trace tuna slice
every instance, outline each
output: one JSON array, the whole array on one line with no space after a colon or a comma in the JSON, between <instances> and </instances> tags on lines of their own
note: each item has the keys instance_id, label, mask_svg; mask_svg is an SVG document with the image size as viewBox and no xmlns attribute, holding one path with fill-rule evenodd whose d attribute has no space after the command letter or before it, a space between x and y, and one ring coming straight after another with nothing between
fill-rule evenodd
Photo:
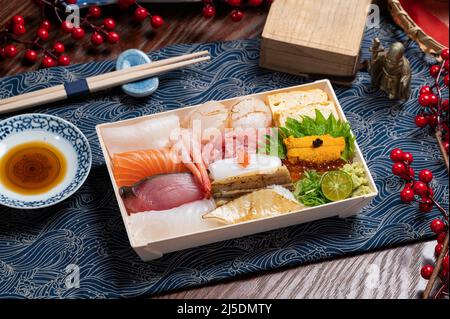
<instances>
[{"instance_id":1,"label":"tuna slice","mask_svg":"<svg viewBox=\"0 0 450 319\"><path fill-rule=\"evenodd\" d=\"M196 183L191 173L175 173L169 174L158 175L143 179L130 187L125 186L120 189L120 193L126 208L129 214L147 211L158 211L171 209L180 206L184 204L203 199L204 195Z\"/></svg>"}]
</instances>

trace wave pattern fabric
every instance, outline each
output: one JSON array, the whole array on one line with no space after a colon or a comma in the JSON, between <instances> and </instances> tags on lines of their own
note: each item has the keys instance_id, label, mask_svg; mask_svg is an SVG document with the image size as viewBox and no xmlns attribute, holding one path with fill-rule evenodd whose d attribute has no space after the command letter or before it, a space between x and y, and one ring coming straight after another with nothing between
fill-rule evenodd
<instances>
[{"instance_id":1,"label":"wave pattern fabric","mask_svg":"<svg viewBox=\"0 0 450 319\"><path fill-rule=\"evenodd\" d=\"M379 196L357 216L346 219L331 218L173 253L151 262L142 262L130 247L95 132L95 125L178 108L212 100L217 100L296 85L305 82L305 78L264 70L258 67L259 39L192 45L175 45L150 53L150 59L156 60L199 50L210 50L212 62L171 72L160 77L160 87L151 97L136 99L125 95L117 88L94 94L87 98L64 101L29 110L59 116L78 126L88 138L92 146L93 166L89 177L84 185L75 195L53 207L37 210L18 210L0 207L0 297L35 298L105 298L145 296L208 283L244 274L319 261L348 254L355 254L432 237L428 223L439 214L436 210L429 214L420 213L416 206L402 204L398 196L403 183L390 173L389 151L395 147L400 147L414 154L414 168L417 172L427 167L433 171L436 194L448 208L448 178L434 137L426 130L415 128L413 119L419 107L416 101L421 84L431 80L428 75L429 62L415 43L407 42L405 55L410 59L413 71L412 99L402 105L386 98L382 92L371 87L369 74L360 72L351 88L336 87L336 92L380 191ZM65 68L51 68L0 79L0 99L105 72L113 70L114 60L72 66ZM379 36L385 46L395 41L407 41L405 34L385 20L380 29L367 30L363 44L362 58L367 60L372 37Z\"/></svg>"}]
</instances>

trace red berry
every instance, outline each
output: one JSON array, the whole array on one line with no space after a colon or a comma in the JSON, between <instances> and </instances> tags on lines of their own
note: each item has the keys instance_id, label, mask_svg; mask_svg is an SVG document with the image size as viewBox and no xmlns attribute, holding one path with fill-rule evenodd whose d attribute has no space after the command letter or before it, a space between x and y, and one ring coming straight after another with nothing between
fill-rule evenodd
<instances>
[{"instance_id":1,"label":"red berry","mask_svg":"<svg viewBox=\"0 0 450 319\"><path fill-rule=\"evenodd\" d=\"M102 36L102 35L97 32L94 32L91 36L91 40L92 44L97 45L95 46L101 45L104 41L104 40Z\"/></svg>"},{"instance_id":2,"label":"red berry","mask_svg":"<svg viewBox=\"0 0 450 319\"><path fill-rule=\"evenodd\" d=\"M227 3L232 6L240 6L242 1L240 0L228 0Z\"/></svg>"},{"instance_id":3,"label":"red berry","mask_svg":"<svg viewBox=\"0 0 450 319\"><path fill-rule=\"evenodd\" d=\"M420 95L423 95L432 93L432 91L430 87L431 86L423 86L420 91Z\"/></svg>"},{"instance_id":4,"label":"red berry","mask_svg":"<svg viewBox=\"0 0 450 319\"><path fill-rule=\"evenodd\" d=\"M102 12L100 7L96 6L93 6L89 8L89 15L94 18L99 18L101 16Z\"/></svg>"},{"instance_id":5,"label":"red berry","mask_svg":"<svg viewBox=\"0 0 450 319\"><path fill-rule=\"evenodd\" d=\"M51 24L49 20L43 20L41 23L40 28L44 29L49 30L51 26Z\"/></svg>"},{"instance_id":6,"label":"red berry","mask_svg":"<svg viewBox=\"0 0 450 319\"><path fill-rule=\"evenodd\" d=\"M428 187L428 196L429 198L433 198L434 192L432 188L430 187Z\"/></svg>"},{"instance_id":7,"label":"red berry","mask_svg":"<svg viewBox=\"0 0 450 319\"><path fill-rule=\"evenodd\" d=\"M435 78L437 77L440 71L440 69L439 65L434 65L430 67L430 75Z\"/></svg>"},{"instance_id":8,"label":"red berry","mask_svg":"<svg viewBox=\"0 0 450 319\"><path fill-rule=\"evenodd\" d=\"M437 242L441 244L443 244L446 236L446 233L442 232L444 233L440 233L437 238Z\"/></svg>"},{"instance_id":9,"label":"red berry","mask_svg":"<svg viewBox=\"0 0 450 319\"><path fill-rule=\"evenodd\" d=\"M402 161L403 157L403 151L400 149L398 148L396 148L392 150L390 154L390 159L394 162L398 162Z\"/></svg>"},{"instance_id":10,"label":"red berry","mask_svg":"<svg viewBox=\"0 0 450 319\"><path fill-rule=\"evenodd\" d=\"M25 20L24 20L23 16L19 15L16 15L11 18L12 23L18 25L23 25L25 24Z\"/></svg>"},{"instance_id":11,"label":"red berry","mask_svg":"<svg viewBox=\"0 0 450 319\"><path fill-rule=\"evenodd\" d=\"M120 38L118 34L115 32L112 31L108 33L107 39L109 43L114 44L118 42L119 42Z\"/></svg>"},{"instance_id":12,"label":"red berry","mask_svg":"<svg viewBox=\"0 0 450 319\"><path fill-rule=\"evenodd\" d=\"M405 184L404 188L407 188L412 190L413 186L414 186L414 182L411 181L406 183Z\"/></svg>"},{"instance_id":13,"label":"red berry","mask_svg":"<svg viewBox=\"0 0 450 319\"><path fill-rule=\"evenodd\" d=\"M258 6L262 4L263 0L249 0L249 4L252 6Z\"/></svg>"},{"instance_id":14,"label":"red berry","mask_svg":"<svg viewBox=\"0 0 450 319\"><path fill-rule=\"evenodd\" d=\"M56 63L54 59L48 56L45 56L42 61L41 64L42 62L42 67L47 68L56 66Z\"/></svg>"},{"instance_id":15,"label":"red berry","mask_svg":"<svg viewBox=\"0 0 450 319\"><path fill-rule=\"evenodd\" d=\"M417 115L415 118L415 122L416 126L421 128L425 127L428 123L428 120L426 116L422 115Z\"/></svg>"},{"instance_id":16,"label":"red berry","mask_svg":"<svg viewBox=\"0 0 450 319\"><path fill-rule=\"evenodd\" d=\"M112 30L116 27L116 23L114 19L110 18L105 18L107 19L104 19L103 23L104 27L108 30Z\"/></svg>"},{"instance_id":17,"label":"red berry","mask_svg":"<svg viewBox=\"0 0 450 319\"><path fill-rule=\"evenodd\" d=\"M164 21L162 17L157 15L153 15L151 18L151 25L153 28L157 28L161 27L164 23Z\"/></svg>"},{"instance_id":18,"label":"red berry","mask_svg":"<svg viewBox=\"0 0 450 319\"><path fill-rule=\"evenodd\" d=\"M435 254L436 256L440 256L441 252L442 252L443 246L442 244L437 244L435 247Z\"/></svg>"},{"instance_id":19,"label":"red berry","mask_svg":"<svg viewBox=\"0 0 450 319\"><path fill-rule=\"evenodd\" d=\"M17 55L18 51L17 47L16 46L12 44L9 44L4 47L4 55L9 58L13 58Z\"/></svg>"},{"instance_id":20,"label":"red berry","mask_svg":"<svg viewBox=\"0 0 450 319\"><path fill-rule=\"evenodd\" d=\"M243 19L244 15L244 13L242 11L238 10L233 10L231 13L230 18L231 16L232 21L237 22L241 21Z\"/></svg>"},{"instance_id":21,"label":"red berry","mask_svg":"<svg viewBox=\"0 0 450 319\"><path fill-rule=\"evenodd\" d=\"M409 174L408 174L410 178L407 180L410 180L414 177L415 173L414 169L411 167L409 167Z\"/></svg>"},{"instance_id":22,"label":"red berry","mask_svg":"<svg viewBox=\"0 0 450 319\"><path fill-rule=\"evenodd\" d=\"M419 210L422 212L427 213L431 211L433 207L433 202L428 198L422 198L421 202L419 204Z\"/></svg>"},{"instance_id":23,"label":"red berry","mask_svg":"<svg viewBox=\"0 0 450 319\"><path fill-rule=\"evenodd\" d=\"M442 106L442 110L445 112L449 110L449 100L447 99L443 101L441 105Z\"/></svg>"},{"instance_id":24,"label":"red berry","mask_svg":"<svg viewBox=\"0 0 450 319\"><path fill-rule=\"evenodd\" d=\"M133 0L133 2L128 1L130 0L119 0L118 3L119 8L122 9L128 9L131 5L131 4L135 3L134 2L135 1Z\"/></svg>"},{"instance_id":25,"label":"red berry","mask_svg":"<svg viewBox=\"0 0 450 319\"><path fill-rule=\"evenodd\" d=\"M430 102L429 100L429 105L434 106L436 106L438 103L438 97L434 94L430 94L429 96Z\"/></svg>"},{"instance_id":26,"label":"red berry","mask_svg":"<svg viewBox=\"0 0 450 319\"><path fill-rule=\"evenodd\" d=\"M443 146L447 154L449 154L449 142L445 142L444 141Z\"/></svg>"},{"instance_id":27,"label":"red berry","mask_svg":"<svg viewBox=\"0 0 450 319\"><path fill-rule=\"evenodd\" d=\"M216 14L216 10L214 6L207 4L209 5L204 6L203 9L203 16L208 19L214 17Z\"/></svg>"},{"instance_id":28,"label":"red berry","mask_svg":"<svg viewBox=\"0 0 450 319\"><path fill-rule=\"evenodd\" d=\"M146 8L142 7L137 7L134 12L134 19L137 21L141 22L145 20L148 16L149 14Z\"/></svg>"},{"instance_id":29,"label":"red berry","mask_svg":"<svg viewBox=\"0 0 450 319\"><path fill-rule=\"evenodd\" d=\"M392 169L392 173L397 176L401 176L405 174L406 172L406 168L404 164L400 162L397 162L393 164Z\"/></svg>"},{"instance_id":30,"label":"red berry","mask_svg":"<svg viewBox=\"0 0 450 319\"><path fill-rule=\"evenodd\" d=\"M73 28L73 24L67 21L63 21L61 25L61 29L66 33L71 33Z\"/></svg>"},{"instance_id":31,"label":"red berry","mask_svg":"<svg viewBox=\"0 0 450 319\"><path fill-rule=\"evenodd\" d=\"M438 219L435 219L431 222L430 227L433 233L439 234L442 233L445 229L445 225L442 220Z\"/></svg>"},{"instance_id":32,"label":"red berry","mask_svg":"<svg viewBox=\"0 0 450 319\"><path fill-rule=\"evenodd\" d=\"M406 170L405 173L400 176L402 179L408 182L412 180L414 176L415 172L414 171L410 166L407 172Z\"/></svg>"},{"instance_id":33,"label":"red berry","mask_svg":"<svg viewBox=\"0 0 450 319\"><path fill-rule=\"evenodd\" d=\"M425 183L430 183L432 181L433 177L433 175L431 171L427 169L423 169L419 174L419 180Z\"/></svg>"},{"instance_id":34,"label":"red berry","mask_svg":"<svg viewBox=\"0 0 450 319\"><path fill-rule=\"evenodd\" d=\"M426 184L420 181L417 181L414 185L413 189L415 194L421 197L425 197L429 196L429 192L428 188Z\"/></svg>"},{"instance_id":35,"label":"red berry","mask_svg":"<svg viewBox=\"0 0 450 319\"><path fill-rule=\"evenodd\" d=\"M441 53L441 58L444 60L448 60L449 58L449 50L450 49L446 48L442 50Z\"/></svg>"},{"instance_id":36,"label":"red berry","mask_svg":"<svg viewBox=\"0 0 450 319\"><path fill-rule=\"evenodd\" d=\"M449 60L447 60L444 62L444 66L445 70L449 71Z\"/></svg>"},{"instance_id":37,"label":"red berry","mask_svg":"<svg viewBox=\"0 0 450 319\"><path fill-rule=\"evenodd\" d=\"M81 39L85 36L85 32L83 28L79 27L75 27L77 28L73 28L72 33L72 38L76 40L80 40Z\"/></svg>"},{"instance_id":38,"label":"red berry","mask_svg":"<svg viewBox=\"0 0 450 319\"><path fill-rule=\"evenodd\" d=\"M444 80L443 80L445 85L448 87L449 85L449 75L447 75L449 74L445 75Z\"/></svg>"},{"instance_id":39,"label":"red berry","mask_svg":"<svg viewBox=\"0 0 450 319\"><path fill-rule=\"evenodd\" d=\"M37 61L37 52L31 49L28 49L25 54L24 57L28 62L33 62L33 63Z\"/></svg>"},{"instance_id":40,"label":"red berry","mask_svg":"<svg viewBox=\"0 0 450 319\"><path fill-rule=\"evenodd\" d=\"M419 104L423 107L426 107L430 105L430 95L428 94L422 94L424 95L420 95L418 100Z\"/></svg>"},{"instance_id":41,"label":"red berry","mask_svg":"<svg viewBox=\"0 0 450 319\"><path fill-rule=\"evenodd\" d=\"M410 189L412 188L406 188L406 187L401 191L400 195L400 199L405 203L410 203L414 201L415 197L414 192Z\"/></svg>"},{"instance_id":42,"label":"red berry","mask_svg":"<svg viewBox=\"0 0 450 319\"><path fill-rule=\"evenodd\" d=\"M64 1L68 4L76 4L77 2L77 0L66 0Z\"/></svg>"},{"instance_id":43,"label":"red berry","mask_svg":"<svg viewBox=\"0 0 450 319\"><path fill-rule=\"evenodd\" d=\"M404 152L402 157L403 161L404 161L408 164L412 164L413 160L413 158L412 154L408 152Z\"/></svg>"},{"instance_id":44,"label":"red berry","mask_svg":"<svg viewBox=\"0 0 450 319\"><path fill-rule=\"evenodd\" d=\"M64 43L58 42L56 42L53 47L54 52L58 54L64 53L65 52L65 48L63 44Z\"/></svg>"},{"instance_id":45,"label":"red berry","mask_svg":"<svg viewBox=\"0 0 450 319\"><path fill-rule=\"evenodd\" d=\"M443 258L442 266L444 270L448 272L449 270L449 257L448 255Z\"/></svg>"},{"instance_id":46,"label":"red berry","mask_svg":"<svg viewBox=\"0 0 450 319\"><path fill-rule=\"evenodd\" d=\"M430 265L425 265L421 270L421 275L424 279L429 280L434 270L434 267Z\"/></svg>"},{"instance_id":47,"label":"red berry","mask_svg":"<svg viewBox=\"0 0 450 319\"><path fill-rule=\"evenodd\" d=\"M428 125L429 123L430 127L435 128L437 126L438 122L438 117L435 115L429 115L428 118Z\"/></svg>"},{"instance_id":48,"label":"red berry","mask_svg":"<svg viewBox=\"0 0 450 319\"><path fill-rule=\"evenodd\" d=\"M19 24L15 24L13 27L13 32L16 36L20 36L24 34L26 31L26 29L24 25Z\"/></svg>"},{"instance_id":49,"label":"red berry","mask_svg":"<svg viewBox=\"0 0 450 319\"><path fill-rule=\"evenodd\" d=\"M70 58L66 55L61 55L58 59L58 65L62 66L66 66L70 64Z\"/></svg>"},{"instance_id":50,"label":"red berry","mask_svg":"<svg viewBox=\"0 0 450 319\"><path fill-rule=\"evenodd\" d=\"M41 40L46 41L48 40L49 36L49 34L47 30L43 28L39 28L41 29L38 29L36 34Z\"/></svg>"}]
</instances>

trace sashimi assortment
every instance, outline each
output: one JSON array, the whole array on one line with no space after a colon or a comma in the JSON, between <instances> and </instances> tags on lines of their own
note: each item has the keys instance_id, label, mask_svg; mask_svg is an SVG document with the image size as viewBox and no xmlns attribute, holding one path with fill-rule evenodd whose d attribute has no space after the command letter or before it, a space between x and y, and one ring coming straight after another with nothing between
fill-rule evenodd
<instances>
[{"instance_id":1,"label":"sashimi assortment","mask_svg":"<svg viewBox=\"0 0 450 319\"><path fill-rule=\"evenodd\" d=\"M104 132L111 147L107 146L111 161L114 178L124 205L132 220L153 225L163 224L167 228L164 218L175 223L187 221L185 226L173 225L177 229L188 229L194 219L195 229L204 229L296 212L309 207L367 194L371 191L363 166L354 160L355 142L349 123L339 118L338 111L326 92L319 89L309 90L299 90L266 95L264 99L249 97L233 102L207 102L181 117L173 114L150 119L115 131ZM138 139L130 144L129 139Z\"/></svg>"}]
</instances>

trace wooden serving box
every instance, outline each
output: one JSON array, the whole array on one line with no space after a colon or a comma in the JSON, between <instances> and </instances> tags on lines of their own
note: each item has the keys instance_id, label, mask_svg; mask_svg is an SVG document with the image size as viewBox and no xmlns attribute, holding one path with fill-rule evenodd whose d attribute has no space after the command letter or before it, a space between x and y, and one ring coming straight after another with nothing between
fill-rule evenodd
<instances>
[{"instance_id":1,"label":"wooden serving box","mask_svg":"<svg viewBox=\"0 0 450 319\"><path fill-rule=\"evenodd\" d=\"M107 167L125 226L131 245L142 260L146 261L160 258L163 254L171 252L244 236L325 218L338 216L344 218L357 214L378 194L377 189L370 172L364 160L356 141L354 162L359 162L363 164L372 192L366 195L356 197L315 207L306 208L297 212L288 213L276 216L248 221L232 225L226 225L202 231L184 234L180 236L169 236L144 243L138 242L130 227L130 219L123 202L113 175L111 155L106 145L108 141L104 138L103 128L113 128L124 127L146 121L165 117L172 114L176 114L182 118L200 106L198 105L121 121L97 125L96 129ZM342 120L347 121L329 80L321 80L312 83L244 96L221 101L224 105L230 107L245 97L253 97L263 99L269 94L288 92L294 90L305 90L320 89L326 92L330 101L334 102L338 116Z\"/></svg>"},{"instance_id":2,"label":"wooden serving box","mask_svg":"<svg viewBox=\"0 0 450 319\"><path fill-rule=\"evenodd\" d=\"M368 0L276 0L272 5L263 31L260 52L260 66L269 69L298 75L311 74L319 74L336 77L350 77L356 75L360 48L366 23L368 8L372 1Z\"/></svg>"}]
</instances>

